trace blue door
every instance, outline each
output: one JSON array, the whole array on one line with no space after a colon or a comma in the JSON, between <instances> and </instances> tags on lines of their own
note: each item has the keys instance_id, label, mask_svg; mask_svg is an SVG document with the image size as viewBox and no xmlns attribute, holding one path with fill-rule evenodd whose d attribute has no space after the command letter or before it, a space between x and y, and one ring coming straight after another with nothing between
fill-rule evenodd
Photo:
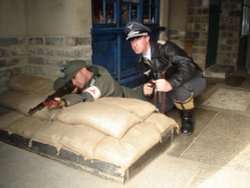
<instances>
[{"instance_id":1,"label":"blue door","mask_svg":"<svg viewBox=\"0 0 250 188\"><path fill-rule=\"evenodd\" d=\"M92 3L93 27L91 31L92 39L93 59L93 64L100 65L108 69L108 70L116 80L122 84L130 87L134 87L139 85L143 79L143 77L140 73L138 65L138 55L135 55L132 50L128 41L126 41L123 31L126 24L130 21L136 21L146 25L152 29L152 38L157 39L159 32L159 0L93 0Z\"/></svg>"}]
</instances>

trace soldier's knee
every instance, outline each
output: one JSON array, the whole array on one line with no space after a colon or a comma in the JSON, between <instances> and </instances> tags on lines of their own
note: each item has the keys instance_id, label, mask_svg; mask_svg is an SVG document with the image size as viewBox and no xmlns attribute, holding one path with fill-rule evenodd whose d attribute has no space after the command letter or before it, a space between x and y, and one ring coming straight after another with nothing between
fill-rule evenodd
<instances>
[{"instance_id":1,"label":"soldier's knee","mask_svg":"<svg viewBox=\"0 0 250 188\"><path fill-rule=\"evenodd\" d=\"M192 92L189 98L188 98L184 101L173 100L173 102L177 109L182 110L189 110L194 109L195 106L194 103L193 93Z\"/></svg>"}]
</instances>

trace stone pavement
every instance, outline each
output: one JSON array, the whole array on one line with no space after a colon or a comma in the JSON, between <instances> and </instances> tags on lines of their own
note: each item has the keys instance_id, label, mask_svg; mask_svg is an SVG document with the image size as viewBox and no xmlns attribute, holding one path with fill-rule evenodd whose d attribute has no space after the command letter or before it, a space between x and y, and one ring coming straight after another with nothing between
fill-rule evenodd
<instances>
[{"instance_id":1,"label":"stone pavement","mask_svg":"<svg viewBox=\"0 0 250 188\"><path fill-rule=\"evenodd\" d=\"M241 80L242 74L232 74L231 78L224 80L217 80L209 79L207 90L197 101L198 107L195 112L196 125L194 134L190 136L182 135L178 135L175 139L171 147L148 164L136 175L124 185L99 178L74 168L65 165L61 163L18 148L4 143L0 141L0 187L3 188L65 188L79 188L83 187L94 188L186 188L227 188L229 187L246 188L250 187L250 81L250 77L245 77ZM169 116L179 121L178 111L174 110L168 113Z\"/></svg>"}]
</instances>

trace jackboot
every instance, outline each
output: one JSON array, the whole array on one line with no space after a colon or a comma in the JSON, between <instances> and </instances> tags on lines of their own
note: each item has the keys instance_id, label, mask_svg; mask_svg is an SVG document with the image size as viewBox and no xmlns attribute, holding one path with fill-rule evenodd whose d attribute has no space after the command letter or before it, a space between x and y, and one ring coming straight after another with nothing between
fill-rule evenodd
<instances>
[{"instance_id":1,"label":"jackboot","mask_svg":"<svg viewBox=\"0 0 250 188\"><path fill-rule=\"evenodd\" d=\"M182 125L181 128L181 133L191 135L193 133L194 129L194 122L192 118L192 110L180 110L181 118Z\"/></svg>"}]
</instances>

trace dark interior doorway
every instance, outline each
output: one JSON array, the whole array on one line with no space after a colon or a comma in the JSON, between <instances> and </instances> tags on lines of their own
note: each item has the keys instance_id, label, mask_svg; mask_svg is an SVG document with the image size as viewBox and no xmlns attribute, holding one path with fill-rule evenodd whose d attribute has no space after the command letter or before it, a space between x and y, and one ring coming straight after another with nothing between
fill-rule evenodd
<instances>
[{"instance_id":1,"label":"dark interior doorway","mask_svg":"<svg viewBox=\"0 0 250 188\"><path fill-rule=\"evenodd\" d=\"M246 69L249 74L250 72L250 0L243 0L242 6L242 10L241 29L240 42L238 54L237 68L242 69Z\"/></svg>"},{"instance_id":2,"label":"dark interior doorway","mask_svg":"<svg viewBox=\"0 0 250 188\"><path fill-rule=\"evenodd\" d=\"M206 63L206 67L208 67L216 63L217 52L218 38L219 29L220 15L221 9L220 4L220 0L210 0L209 18L209 22L208 41L207 48Z\"/></svg>"}]
</instances>

